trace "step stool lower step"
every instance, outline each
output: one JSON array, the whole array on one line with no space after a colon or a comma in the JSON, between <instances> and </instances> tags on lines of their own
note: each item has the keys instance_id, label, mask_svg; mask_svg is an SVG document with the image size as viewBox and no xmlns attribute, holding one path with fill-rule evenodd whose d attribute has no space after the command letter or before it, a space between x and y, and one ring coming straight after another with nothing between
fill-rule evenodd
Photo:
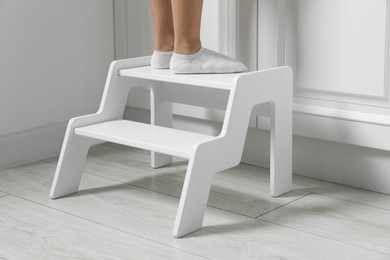
<instances>
[{"instance_id":1,"label":"step stool lower step","mask_svg":"<svg viewBox=\"0 0 390 260\"><path fill-rule=\"evenodd\" d=\"M143 149L185 158L189 158L193 150L193 146L198 143L209 141L216 138L213 136L205 135L169 128L125 120L116 120L83 127L75 128L75 134L101 140L125 145Z\"/></svg>"}]
</instances>

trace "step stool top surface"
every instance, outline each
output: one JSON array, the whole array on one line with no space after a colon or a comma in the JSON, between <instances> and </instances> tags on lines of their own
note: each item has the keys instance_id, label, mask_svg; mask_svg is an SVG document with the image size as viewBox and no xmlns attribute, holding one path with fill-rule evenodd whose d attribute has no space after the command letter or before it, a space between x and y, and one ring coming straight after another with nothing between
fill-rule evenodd
<instances>
[{"instance_id":1,"label":"step stool top surface","mask_svg":"<svg viewBox=\"0 0 390 260\"><path fill-rule=\"evenodd\" d=\"M235 84L237 78L239 77L240 73L222 74L176 74L172 73L169 69L154 69L149 66L145 66L133 68L120 70L119 75L149 80L191 85L199 86L222 89L230 90Z\"/></svg>"}]
</instances>

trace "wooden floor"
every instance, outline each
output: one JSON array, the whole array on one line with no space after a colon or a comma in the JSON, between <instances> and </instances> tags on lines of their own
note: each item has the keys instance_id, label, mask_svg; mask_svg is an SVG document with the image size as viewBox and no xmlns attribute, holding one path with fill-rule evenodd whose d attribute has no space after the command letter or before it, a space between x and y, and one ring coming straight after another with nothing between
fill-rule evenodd
<instances>
[{"instance_id":1,"label":"wooden floor","mask_svg":"<svg viewBox=\"0 0 390 260\"><path fill-rule=\"evenodd\" d=\"M176 161L173 165L155 170L149 168L149 156L147 152L110 144L92 147L85 167L80 190L77 194L55 200L49 199L49 192L56 165L57 157L32 163L0 172L0 259L195 259L328 259L365 259L390 259L390 196L294 175L294 190L280 198L270 198L268 170L248 165L241 165L235 168L215 175L204 222L204 228L181 239L174 239L171 234L186 168L186 161Z\"/></svg>"}]
</instances>

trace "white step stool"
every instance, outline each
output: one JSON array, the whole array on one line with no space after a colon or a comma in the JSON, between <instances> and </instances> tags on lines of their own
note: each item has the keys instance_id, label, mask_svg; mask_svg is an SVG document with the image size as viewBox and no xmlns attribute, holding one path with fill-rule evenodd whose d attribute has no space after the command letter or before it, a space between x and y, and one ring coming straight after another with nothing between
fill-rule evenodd
<instances>
[{"instance_id":1,"label":"white step stool","mask_svg":"<svg viewBox=\"0 0 390 260\"><path fill-rule=\"evenodd\" d=\"M291 190L292 174L292 73L290 67L283 67L247 73L231 74L176 75L167 70L155 70L150 68L150 56L116 61L111 64L100 107L97 113L74 118L69 121L65 137L50 194L51 198L58 198L78 191L82 173L88 150L92 145L106 141L140 148L152 151L152 167L158 167L171 163L172 155L189 159L188 166L173 232L175 237L180 237L201 228L211 185L212 177L216 173L238 165L241 159L248 125L252 110L257 114L268 113L271 120L271 196L278 196ZM172 123L172 106L174 102L197 105L226 110L225 116L221 133L217 136L204 135L170 128ZM151 90L151 108L152 124L139 123L122 119L130 89L138 86L149 86Z\"/></svg>"}]
</instances>

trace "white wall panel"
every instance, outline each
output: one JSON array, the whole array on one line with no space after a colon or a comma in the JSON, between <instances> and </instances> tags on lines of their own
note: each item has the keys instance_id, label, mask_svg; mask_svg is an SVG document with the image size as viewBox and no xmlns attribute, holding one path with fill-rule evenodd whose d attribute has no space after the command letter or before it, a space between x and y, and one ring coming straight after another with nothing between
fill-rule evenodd
<instances>
[{"instance_id":1,"label":"white wall panel","mask_svg":"<svg viewBox=\"0 0 390 260\"><path fill-rule=\"evenodd\" d=\"M385 80L387 71L386 52L387 0L297 0L296 5L296 37L297 42L296 57L296 88L318 91L342 93L351 95L368 96L381 98L385 97L386 84Z\"/></svg>"},{"instance_id":2,"label":"white wall panel","mask_svg":"<svg viewBox=\"0 0 390 260\"><path fill-rule=\"evenodd\" d=\"M326 140L362 145L375 148L384 149L388 144L380 145L376 142L370 142L370 135L377 135L385 140L382 126L390 126L389 67L389 0L330 0L326 1L318 0L279 0L273 4L278 6L278 10L267 5L267 0L259 0L264 4L259 7L270 11L268 20L274 20L273 28L278 28L277 41L279 48L273 62L284 60L284 64L292 66L295 74L294 111L301 118L300 123L307 126L328 127ZM313 138L324 138L314 131L309 136ZM366 124L364 133L355 125ZM325 123L334 118L331 128ZM299 131L295 134L306 136L306 132ZM259 35L268 32L264 29L259 31ZM344 133L345 138L340 138L338 132ZM268 33L271 37L275 37L275 33Z\"/></svg>"}]
</instances>

